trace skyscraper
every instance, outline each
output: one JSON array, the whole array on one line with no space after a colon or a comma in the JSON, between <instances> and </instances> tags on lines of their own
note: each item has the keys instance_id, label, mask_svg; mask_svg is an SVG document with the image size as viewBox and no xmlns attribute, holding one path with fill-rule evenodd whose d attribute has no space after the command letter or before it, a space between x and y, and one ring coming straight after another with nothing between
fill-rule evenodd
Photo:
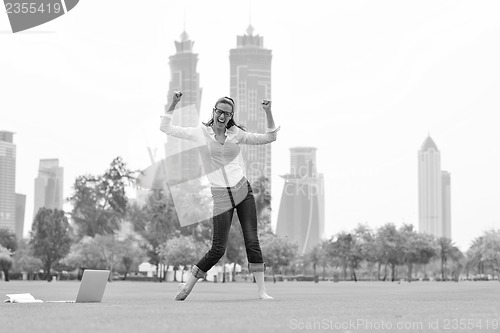
<instances>
[{"instance_id":1,"label":"skyscraper","mask_svg":"<svg viewBox=\"0 0 500 333\"><path fill-rule=\"evenodd\" d=\"M450 176L448 172L441 170L441 163L440 152L432 139L429 135L422 145L418 153L418 163L419 217L419 232L426 233L438 237L446 237L451 239L451 229Z\"/></svg>"},{"instance_id":2,"label":"skyscraper","mask_svg":"<svg viewBox=\"0 0 500 333\"><path fill-rule=\"evenodd\" d=\"M263 47L263 37L253 34L254 28L250 24L245 35L237 36L237 47L230 50L230 94L236 101L235 121L244 125L250 131L264 133L267 129L266 116L261 106L262 99L271 99L271 69L272 51ZM246 175L249 181L253 183L262 176L267 178L271 188L271 145L242 145L241 150L246 170Z\"/></svg>"},{"instance_id":3,"label":"skyscraper","mask_svg":"<svg viewBox=\"0 0 500 333\"><path fill-rule=\"evenodd\" d=\"M172 124L185 127L193 127L199 124L200 105L202 92L199 81L199 75L196 70L198 59L198 54L193 53L193 49L194 41L190 40L188 34L184 31L180 36L180 41L175 41L176 54L169 57L169 63L171 75L168 94L169 104L175 91L182 91L183 95L178 107L184 109L174 113ZM165 152L168 157L167 167L169 179L182 180L198 178L200 169L199 154L196 150L190 151L193 145L188 141L169 136L165 145Z\"/></svg>"},{"instance_id":4,"label":"skyscraper","mask_svg":"<svg viewBox=\"0 0 500 333\"><path fill-rule=\"evenodd\" d=\"M442 185L442 210L443 236L451 240L451 177L450 173L446 171L442 171L441 183Z\"/></svg>"},{"instance_id":5,"label":"skyscraper","mask_svg":"<svg viewBox=\"0 0 500 333\"><path fill-rule=\"evenodd\" d=\"M37 178L35 178L34 195L34 209L33 220L41 207L44 207L50 209L57 209L62 210L64 197L63 196L63 168L59 166L59 159L41 159L39 163L39 169Z\"/></svg>"},{"instance_id":6,"label":"skyscraper","mask_svg":"<svg viewBox=\"0 0 500 333\"><path fill-rule=\"evenodd\" d=\"M299 244L299 254L303 255L313 247L320 243L324 230L324 186L323 175L317 173L316 166L316 148L312 147L296 147L291 149L291 154L290 173L284 176L285 182L281 198L276 231L277 235L281 236L285 236Z\"/></svg>"},{"instance_id":7,"label":"skyscraper","mask_svg":"<svg viewBox=\"0 0 500 333\"><path fill-rule=\"evenodd\" d=\"M18 240L22 239L23 237L24 229L25 211L26 199L26 195L22 194L17 194L16 192L16 226L15 233Z\"/></svg>"},{"instance_id":8,"label":"skyscraper","mask_svg":"<svg viewBox=\"0 0 500 333\"><path fill-rule=\"evenodd\" d=\"M13 132L5 131L0 131L0 228L6 228L13 232L16 232L16 198L15 189L16 167L16 146L13 142Z\"/></svg>"}]
</instances>

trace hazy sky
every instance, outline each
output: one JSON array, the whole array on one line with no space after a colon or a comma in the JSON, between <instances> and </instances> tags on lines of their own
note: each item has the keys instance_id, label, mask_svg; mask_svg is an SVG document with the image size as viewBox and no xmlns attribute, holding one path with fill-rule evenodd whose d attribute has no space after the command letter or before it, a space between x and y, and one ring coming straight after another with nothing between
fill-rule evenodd
<instances>
[{"instance_id":1,"label":"hazy sky","mask_svg":"<svg viewBox=\"0 0 500 333\"><path fill-rule=\"evenodd\" d=\"M0 12L0 130L16 131L17 159L16 191L27 195L26 226L30 226L33 215L33 195L39 160L43 158L59 158L65 174L64 195L69 197L75 177L86 173L101 174L118 154L134 169L147 168L149 159L146 147L158 148L157 158L162 157L164 136L159 130L159 117L162 113L170 80L168 57L175 53L174 43L185 27L199 56L198 70L203 91L201 115L207 119L216 98L229 94L229 50L236 47L236 36L244 33L251 20L255 33L264 37L264 46L272 50L272 97L275 120L282 128L273 147L273 225L277 217L283 181L279 176L289 171L289 147L316 146L318 171L324 173L326 193L326 235L351 230L361 221L375 228L389 222L418 224L417 152L429 132L441 152L441 167L451 173L452 237L463 250L485 230L500 227L500 101L498 94L500 87L500 2L496 1L250 1L176 1L82 0L71 12L53 21L22 33L11 34L7 14Z\"/></svg>"}]
</instances>

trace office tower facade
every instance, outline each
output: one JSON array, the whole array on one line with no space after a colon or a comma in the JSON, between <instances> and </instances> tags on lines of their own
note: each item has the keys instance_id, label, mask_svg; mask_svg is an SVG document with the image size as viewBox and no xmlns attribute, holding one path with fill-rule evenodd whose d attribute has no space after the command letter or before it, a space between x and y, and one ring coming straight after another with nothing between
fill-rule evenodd
<instances>
[{"instance_id":1,"label":"office tower facade","mask_svg":"<svg viewBox=\"0 0 500 333\"><path fill-rule=\"evenodd\" d=\"M197 71L198 54L193 53L193 49L194 41L190 40L188 34L184 31L180 37L180 41L175 41L176 54L169 57L169 63L171 75L168 96L168 106L170 103L175 91L182 91L183 96L176 109L183 109L175 112L171 124L186 127L194 127L199 125L200 118L199 117L202 92ZM169 136L165 145L165 156L168 156L166 166L169 179L178 181L183 180L189 180L199 177L201 164L199 154L195 149L191 150L195 146L191 142Z\"/></svg>"},{"instance_id":2,"label":"office tower facade","mask_svg":"<svg viewBox=\"0 0 500 333\"><path fill-rule=\"evenodd\" d=\"M0 228L6 228L13 232L16 232L16 197L15 190L16 168L16 146L13 141L14 132L0 131Z\"/></svg>"},{"instance_id":3,"label":"office tower facade","mask_svg":"<svg viewBox=\"0 0 500 333\"><path fill-rule=\"evenodd\" d=\"M290 173L284 176L285 183L282 193L278 216L276 232L278 236L286 237L298 243L299 247L299 255L303 255L320 243L322 237L324 232L324 184L323 175L317 173L316 166L316 148L312 147L297 147L290 149L291 153Z\"/></svg>"},{"instance_id":4,"label":"office tower facade","mask_svg":"<svg viewBox=\"0 0 500 333\"><path fill-rule=\"evenodd\" d=\"M34 208L33 219L35 218L40 208L57 209L62 210L64 198L63 193L63 168L59 166L59 159L40 159L39 166L38 175L34 182Z\"/></svg>"},{"instance_id":5,"label":"office tower facade","mask_svg":"<svg viewBox=\"0 0 500 333\"><path fill-rule=\"evenodd\" d=\"M441 155L435 143L429 135L423 143L418 153L418 183L419 227L419 231L437 237L447 237L451 239L451 213L450 190L450 173L441 170Z\"/></svg>"},{"instance_id":6,"label":"office tower facade","mask_svg":"<svg viewBox=\"0 0 500 333\"><path fill-rule=\"evenodd\" d=\"M22 239L23 238L24 230L25 210L26 202L26 195L22 194L17 194L16 192L16 224L15 233L18 240Z\"/></svg>"},{"instance_id":7,"label":"office tower facade","mask_svg":"<svg viewBox=\"0 0 500 333\"><path fill-rule=\"evenodd\" d=\"M442 171L441 175L442 197L442 218L443 232L443 236L451 240L451 177L450 173L446 171Z\"/></svg>"},{"instance_id":8,"label":"office tower facade","mask_svg":"<svg viewBox=\"0 0 500 333\"><path fill-rule=\"evenodd\" d=\"M244 125L248 131L264 133L267 129L266 116L261 105L262 99L271 99L271 71L272 51L263 47L263 37L253 34L255 29L250 25L247 29L245 35L237 36L237 47L230 50L230 95L235 100L236 106L234 118L236 122ZM242 145L241 150L245 166L246 176L252 184L261 177L266 177L271 191L271 145Z\"/></svg>"}]
</instances>

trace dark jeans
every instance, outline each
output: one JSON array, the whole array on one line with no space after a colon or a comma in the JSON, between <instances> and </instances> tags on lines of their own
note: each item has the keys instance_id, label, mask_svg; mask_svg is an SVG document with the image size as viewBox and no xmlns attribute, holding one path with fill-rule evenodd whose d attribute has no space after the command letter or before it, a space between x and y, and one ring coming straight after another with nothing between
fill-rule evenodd
<instances>
[{"instance_id":1,"label":"dark jeans","mask_svg":"<svg viewBox=\"0 0 500 333\"><path fill-rule=\"evenodd\" d=\"M256 207L252 189L249 182L244 177L236 186L229 188L212 188L212 195L214 200L213 233L212 247L196 265L198 269L193 270L194 275L201 278L218 262L225 253L232 220L235 208L241 224L250 271L255 272L264 271L264 264L257 233L257 222Z\"/></svg>"}]
</instances>

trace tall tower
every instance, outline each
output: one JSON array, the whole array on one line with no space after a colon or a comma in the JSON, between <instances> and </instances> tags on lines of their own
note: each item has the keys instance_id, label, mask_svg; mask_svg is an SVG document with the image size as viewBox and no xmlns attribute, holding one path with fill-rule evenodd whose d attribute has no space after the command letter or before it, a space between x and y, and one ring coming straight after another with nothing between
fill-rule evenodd
<instances>
[{"instance_id":1,"label":"tall tower","mask_svg":"<svg viewBox=\"0 0 500 333\"><path fill-rule=\"evenodd\" d=\"M16 146L13 142L13 132L4 131L0 131L0 228L6 228L13 232L16 232L16 198L15 189L16 167Z\"/></svg>"},{"instance_id":2,"label":"tall tower","mask_svg":"<svg viewBox=\"0 0 500 333\"><path fill-rule=\"evenodd\" d=\"M171 75L168 96L168 106L175 91L182 91L183 95L178 107L184 109L179 112L175 112L172 121L173 125L188 127L193 127L199 125L199 119L202 89L200 88L199 75L196 70L198 59L198 54L193 53L193 49L194 41L190 40L188 34L184 31L180 36L180 41L175 41L176 54L169 57L169 63ZM193 147L190 142L169 136L165 148L165 153L168 158L167 167L169 179L182 180L191 179L199 177L200 166L199 155L197 151L188 151Z\"/></svg>"},{"instance_id":3,"label":"tall tower","mask_svg":"<svg viewBox=\"0 0 500 333\"><path fill-rule=\"evenodd\" d=\"M441 183L442 185L442 210L443 236L451 240L451 178L450 173L446 171L442 171Z\"/></svg>"},{"instance_id":4,"label":"tall tower","mask_svg":"<svg viewBox=\"0 0 500 333\"><path fill-rule=\"evenodd\" d=\"M313 247L320 243L324 230L324 183L322 174L317 174L316 167L316 148L312 147L296 147L290 149L291 153L290 173L284 176L285 182L281 198L276 233L280 236L285 236L292 240L297 242L299 246L299 254L303 255Z\"/></svg>"},{"instance_id":5,"label":"tall tower","mask_svg":"<svg viewBox=\"0 0 500 333\"><path fill-rule=\"evenodd\" d=\"M430 234L436 237L447 237L451 239L451 232L450 173L441 170L440 152L432 139L429 135L425 140L418 152L418 167L419 215L419 232Z\"/></svg>"},{"instance_id":6,"label":"tall tower","mask_svg":"<svg viewBox=\"0 0 500 333\"><path fill-rule=\"evenodd\" d=\"M38 175L34 182L35 183L34 190L34 209L33 220L41 207L44 207L50 209L56 209L63 210L63 168L59 166L59 159L40 159L39 166Z\"/></svg>"},{"instance_id":7,"label":"tall tower","mask_svg":"<svg viewBox=\"0 0 500 333\"><path fill-rule=\"evenodd\" d=\"M264 133L267 129L266 116L261 106L261 100L266 99L271 99L271 69L272 51L263 47L263 37L253 34L254 28L249 24L245 35L237 36L237 47L230 50L230 96L235 99L236 107L234 117L236 122L245 125L248 131ZM247 178L252 183L263 176L267 178L271 188L271 145L241 145L241 151L245 165Z\"/></svg>"},{"instance_id":8,"label":"tall tower","mask_svg":"<svg viewBox=\"0 0 500 333\"><path fill-rule=\"evenodd\" d=\"M23 238L24 230L25 211L26 201L26 195L16 193L16 228L15 233L18 240L20 240Z\"/></svg>"}]
</instances>

